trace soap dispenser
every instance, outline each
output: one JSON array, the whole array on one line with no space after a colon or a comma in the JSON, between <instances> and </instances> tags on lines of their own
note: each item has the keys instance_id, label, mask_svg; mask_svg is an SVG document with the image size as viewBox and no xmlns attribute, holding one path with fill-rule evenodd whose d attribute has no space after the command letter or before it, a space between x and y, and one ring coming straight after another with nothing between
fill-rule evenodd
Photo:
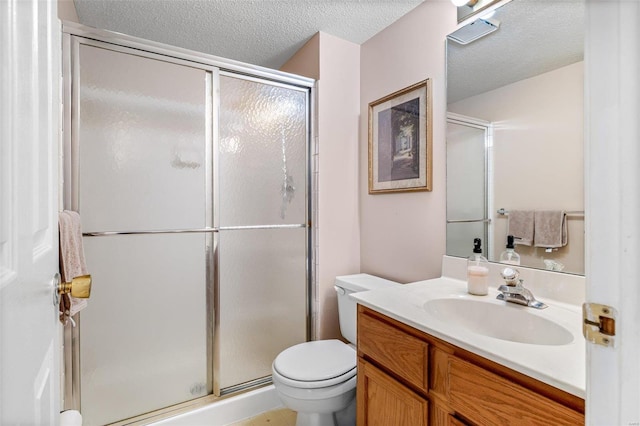
<instances>
[{"instance_id":1,"label":"soap dispenser","mask_svg":"<svg viewBox=\"0 0 640 426\"><path fill-rule=\"evenodd\" d=\"M501 263L515 265L520 265L520 255L515 252L514 239L514 235L508 235L506 249L501 253L499 262Z\"/></svg>"},{"instance_id":2,"label":"soap dispenser","mask_svg":"<svg viewBox=\"0 0 640 426\"><path fill-rule=\"evenodd\" d=\"M473 254L468 258L467 265L467 277L468 293L475 295L488 295L489 268L489 264L487 259L482 256L481 239L475 237L474 242Z\"/></svg>"}]
</instances>

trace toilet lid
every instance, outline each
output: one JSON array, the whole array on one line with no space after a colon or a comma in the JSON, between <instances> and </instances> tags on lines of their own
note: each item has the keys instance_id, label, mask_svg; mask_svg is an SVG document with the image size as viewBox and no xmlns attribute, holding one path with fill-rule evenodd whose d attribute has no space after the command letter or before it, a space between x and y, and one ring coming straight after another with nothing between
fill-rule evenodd
<instances>
[{"instance_id":1,"label":"toilet lid","mask_svg":"<svg viewBox=\"0 0 640 426\"><path fill-rule=\"evenodd\" d=\"M303 343L290 347L279 354L274 361L273 367L281 376L297 381L314 382L328 380L348 374L345 380L354 375L356 371L356 350L339 340L322 340Z\"/></svg>"}]
</instances>

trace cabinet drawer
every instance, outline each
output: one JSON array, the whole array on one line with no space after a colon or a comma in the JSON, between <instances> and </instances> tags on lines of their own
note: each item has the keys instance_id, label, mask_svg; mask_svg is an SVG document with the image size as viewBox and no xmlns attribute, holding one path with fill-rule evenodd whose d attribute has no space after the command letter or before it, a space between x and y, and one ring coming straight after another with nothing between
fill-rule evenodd
<instances>
[{"instance_id":1,"label":"cabinet drawer","mask_svg":"<svg viewBox=\"0 0 640 426\"><path fill-rule=\"evenodd\" d=\"M536 393L506 379L467 362L451 357L449 361L450 387L450 404L452 409L474 423L481 425L510 424L543 425L584 425L584 415Z\"/></svg>"},{"instance_id":2,"label":"cabinet drawer","mask_svg":"<svg viewBox=\"0 0 640 426\"><path fill-rule=\"evenodd\" d=\"M407 382L426 392L428 387L428 344L421 340L391 325L369 315L360 313L358 317L358 350L360 354L366 356Z\"/></svg>"},{"instance_id":3,"label":"cabinet drawer","mask_svg":"<svg viewBox=\"0 0 640 426\"><path fill-rule=\"evenodd\" d=\"M392 425L427 426L429 417L429 405L428 400L413 392L366 361L359 359L358 366L358 377L357 422L358 426L387 426Z\"/></svg>"}]
</instances>

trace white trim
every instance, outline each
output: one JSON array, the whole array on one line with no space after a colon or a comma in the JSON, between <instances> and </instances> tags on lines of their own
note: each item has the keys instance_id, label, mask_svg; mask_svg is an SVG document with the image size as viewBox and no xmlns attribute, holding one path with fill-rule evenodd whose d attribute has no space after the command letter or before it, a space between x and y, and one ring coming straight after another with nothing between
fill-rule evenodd
<instances>
[{"instance_id":1,"label":"white trim","mask_svg":"<svg viewBox=\"0 0 640 426\"><path fill-rule=\"evenodd\" d=\"M447 121L458 122L464 123L465 125L472 124L478 127L485 128L492 127L492 123L488 121L456 113L451 112L447 112Z\"/></svg>"},{"instance_id":2,"label":"white trim","mask_svg":"<svg viewBox=\"0 0 640 426\"><path fill-rule=\"evenodd\" d=\"M640 424L640 366L637 361L640 348L640 331L638 327L638 307L640 303L640 287L638 281L640 274L640 189L640 127L637 120L640 115L640 85L638 81L640 70L640 2L621 0L588 0L586 4L585 79L585 211L587 302L599 303L613 306L619 314L616 324L616 348L610 348L587 343L587 372L586 425L619 425Z\"/></svg>"}]
</instances>

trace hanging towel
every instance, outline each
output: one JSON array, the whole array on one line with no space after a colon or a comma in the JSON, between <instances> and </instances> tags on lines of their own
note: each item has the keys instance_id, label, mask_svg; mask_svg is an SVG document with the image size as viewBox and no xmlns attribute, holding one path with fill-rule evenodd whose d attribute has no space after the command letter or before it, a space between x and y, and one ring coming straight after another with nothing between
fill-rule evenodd
<instances>
[{"instance_id":1,"label":"hanging towel","mask_svg":"<svg viewBox=\"0 0 640 426\"><path fill-rule=\"evenodd\" d=\"M535 247L556 248L567 246L567 227L565 211L559 210L550 210L546 211L535 211Z\"/></svg>"},{"instance_id":2,"label":"hanging towel","mask_svg":"<svg viewBox=\"0 0 640 426\"><path fill-rule=\"evenodd\" d=\"M81 220L77 212L64 210L59 215L59 224L60 260L59 258L61 282L70 282L73 278L87 274L87 270L82 242ZM87 300L75 298L66 294L61 297L60 304L60 319L65 325L68 319L87 306Z\"/></svg>"},{"instance_id":3,"label":"hanging towel","mask_svg":"<svg viewBox=\"0 0 640 426\"><path fill-rule=\"evenodd\" d=\"M535 215L533 210L510 210L508 214L508 230L507 235L513 235L515 238L515 244L520 245L530 246L533 244L534 236L534 217Z\"/></svg>"}]
</instances>

